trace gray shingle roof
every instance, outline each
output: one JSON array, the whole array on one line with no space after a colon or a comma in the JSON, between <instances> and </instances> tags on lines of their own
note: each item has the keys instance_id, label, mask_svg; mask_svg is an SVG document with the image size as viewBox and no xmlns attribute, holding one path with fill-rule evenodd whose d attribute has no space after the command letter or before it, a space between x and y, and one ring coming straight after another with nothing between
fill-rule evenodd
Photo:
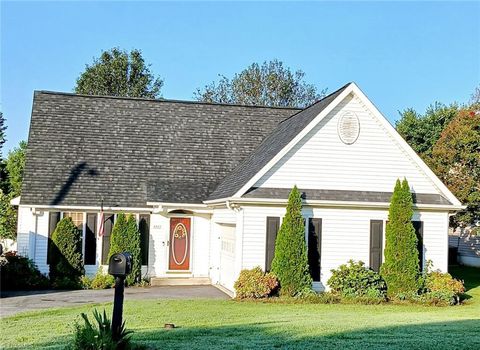
<instances>
[{"instance_id":1,"label":"gray shingle roof","mask_svg":"<svg viewBox=\"0 0 480 350\"><path fill-rule=\"evenodd\" d=\"M351 84L349 83L329 95L303 110L281 122L266 138L254 152L239 166L224 179L207 200L211 200L230 197L236 193L276 155L302 130L341 93Z\"/></svg>"},{"instance_id":2,"label":"gray shingle roof","mask_svg":"<svg viewBox=\"0 0 480 350\"><path fill-rule=\"evenodd\" d=\"M91 96L35 91L21 200L21 204L40 205L75 205L98 206L103 195L105 206L144 207L147 201L200 203L217 187L218 183L258 147L267 134L281 121L300 110L296 109L256 107L159 100Z\"/></svg>"},{"instance_id":3,"label":"gray shingle roof","mask_svg":"<svg viewBox=\"0 0 480 350\"><path fill-rule=\"evenodd\" d=\"M389 203L393 192L363 191L340 190L310 189L298 189L302 193L302 197L306 200L343 201L368 202ZM260 188L253 188L243 195L244 198L282 199L288 199L291 189L281 188L268 188L262 187ZM442 196L438 194L433 194L413 193L413 199L414 203L419 204L450 205L453 204Z\"/></svg>"}]
</instances>

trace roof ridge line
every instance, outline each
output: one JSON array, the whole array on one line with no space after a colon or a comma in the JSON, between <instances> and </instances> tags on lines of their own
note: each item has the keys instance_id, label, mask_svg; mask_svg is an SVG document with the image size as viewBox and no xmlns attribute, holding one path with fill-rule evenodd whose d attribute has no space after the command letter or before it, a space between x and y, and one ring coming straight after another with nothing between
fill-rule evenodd
<instances>
[{"instance_id":1,"label":"roof ridge line","mask_svg":"<svg viewBox=\"0 0 480 350\"><path fill-rule=\"evenodd\" d=\"M174 99L170 99L162 98L158 99L141 97L114 96L106 95L93 95L64 92L45 90L34 90L34 95L41 94L60 95L76 97L93 98L115 99L126 100L133 100L153 102L164 103L181 103L186 104L205 105L220 106L241 107L252 108L271 109L294 110L299 112L304 109L297 107L273 106L251 105L235 104L223 103L211 102L197 101Z\"/></svg>"},{"instance_id":2,"label":"roof ridge line","mask_svg":"<svg viewBox=\"0 0 480 350\"><path fill-rule=\"evenodd\" d=\"M288 117L280 122L279 125L288 120L294 117L300 113L312 107L321 102L340 91L348 86L354 82L349 82L344 85L331 93L314 102L306 107L300 110L296 113Z\"/></svg>"}]
</instances>

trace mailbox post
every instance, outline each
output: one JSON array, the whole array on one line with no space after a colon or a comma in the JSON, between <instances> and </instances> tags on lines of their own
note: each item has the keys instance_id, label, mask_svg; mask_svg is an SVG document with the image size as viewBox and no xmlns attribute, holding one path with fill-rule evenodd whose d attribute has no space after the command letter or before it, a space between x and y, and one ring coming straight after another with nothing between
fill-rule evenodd
<instances>
[{"instance_id":1,"label":"mailbox post","mask_svg":"<svg viewBox=\"0 0 480 350\"><path fill-rule=\"evenodd\" d=\"M110 259L108 273L115 277L115 283L114 300L112 320L112 334L114 339L118 340L122 322L124 293L125 277L131 272L132 264L132 257L129 253L125 252L112 255Z\"/></svg>"}]
</instances>

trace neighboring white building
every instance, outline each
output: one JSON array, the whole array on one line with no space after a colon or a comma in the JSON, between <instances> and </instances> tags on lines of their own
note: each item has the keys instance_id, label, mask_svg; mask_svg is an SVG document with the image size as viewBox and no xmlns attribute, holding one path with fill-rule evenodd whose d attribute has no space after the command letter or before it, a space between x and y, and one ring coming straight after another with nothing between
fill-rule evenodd
<instances>
[{"instance_id":1,"label":"neighboring white building","mask_svg":"<svg viewBox=\"0 0 480 350\"><path fill-rule=\"evenodd\" d=\"M34 260L42 272L48 273L47 254L49 236L62 216L70 216L82 231L86 271L93 274L104 261L108 252L110 231L117 212L136 214L142 234L143 274L167 281L171 279L218 284L231 291L241 269L259 266L268 270L273 257L275 238L283 216L290 189L296 184L303 194L310 267L316 289L323 290L332 270L350 259L361 260L374 269L378 269L383 259L384 233L391 193L397 179L407 178L414 194L415 210L413 220L419 236L422 264L431 259L434 269L447 271L449 215L464 207L407 144L354 83L350 83L304 110L173 101L91 96L46 92L35 92L23 189L19 208L18 251ZM100 237L96 234L102 200L105 213L105 235Z\"/></svg>"}]
</instances>

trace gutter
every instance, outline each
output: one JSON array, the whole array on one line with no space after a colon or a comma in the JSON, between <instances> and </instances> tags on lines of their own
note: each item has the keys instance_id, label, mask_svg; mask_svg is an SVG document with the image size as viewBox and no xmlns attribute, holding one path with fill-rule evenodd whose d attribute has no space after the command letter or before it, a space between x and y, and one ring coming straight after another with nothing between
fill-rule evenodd
<instances>
[{"instance_id":1,"label":"gutter","mask_svg":"<svg viewBox=\"0 0 480 350\"><path fill-rule=\"evenodd\" d=\"M350 201L338 201L316 200L304 200L303 203L306 206L320 206L353 208L367 208L388 209L391 203L387 202L372 202ZM236 204L265 205L287 205L288 199L255 198L246 198L238 197L236 198L232 197L225 200L218 199L218 200L207 201L203 202L210 205L217 204L224 201L229 209ZM455 212L467 208L463 205L457 206L459 205L423 204L414 204L414 209L433 210L446 210Z\"/></svg>"}]
</instances>

